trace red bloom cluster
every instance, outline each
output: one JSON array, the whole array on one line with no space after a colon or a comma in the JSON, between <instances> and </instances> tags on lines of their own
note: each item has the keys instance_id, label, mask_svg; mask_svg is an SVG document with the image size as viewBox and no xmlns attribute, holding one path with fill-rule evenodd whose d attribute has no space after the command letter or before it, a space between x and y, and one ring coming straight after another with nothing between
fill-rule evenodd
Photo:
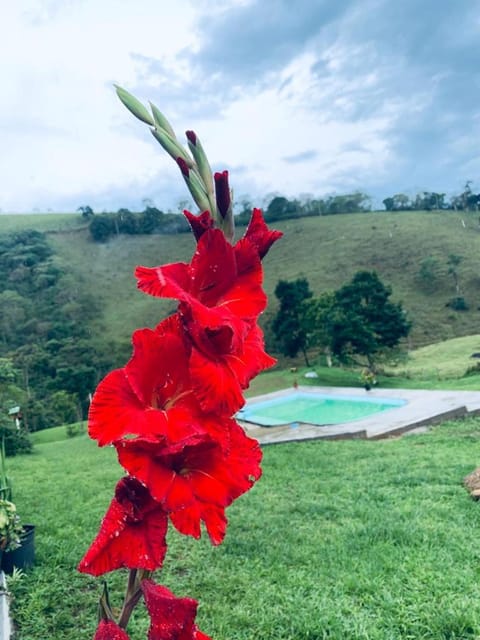
<instances>
[{"instance_id":1,"label":"red bloom cluster","mask_svg":"<svg viewBox=\"0 0 480 640\"><path fill-rule=\"evenodd\" d=\"M242 393L254 376L276 362L264 352L262 332L256 321L266 305L261 259L282 233L267 228L260 210L254 209L251 221L243 238L232 246L221 231L214 228L208 211L196 217L185 211L197 241L197 248L190 263L175 263L154 268L138 267L135 272L139 289L150 295L178 300L178 311L153 329L140 329L133 334L133 354L126 366L107 375L95 391L89 414L89 434L101 446L112 445L116 448L119 462L128 474L117 485L114 498L102 522L99 533L79 565L79 570L96 576L119 568L140 569L151 572L161 567L167 550L166 539L168 520L182 534L200 537L202 521L213 544L220 544L225 536L227 521L224 510L260 477L261 451L257 441L247 436L233 416L245 404ZM207 639L194 625L196 601L176 598L165 588L143 579L142 588L152 621L148 639ZM97 631L96 640L128 637L112 620L102 621Z\"/></svg>"}]
</instances>

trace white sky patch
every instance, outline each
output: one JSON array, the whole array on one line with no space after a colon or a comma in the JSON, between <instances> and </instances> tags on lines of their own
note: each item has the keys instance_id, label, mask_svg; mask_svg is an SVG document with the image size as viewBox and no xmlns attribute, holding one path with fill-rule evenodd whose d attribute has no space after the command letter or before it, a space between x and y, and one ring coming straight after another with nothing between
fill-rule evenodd
<instances>
[{"instance_id":1,"label":"white sky patch","mask_svg":"<svg viewBox=\"0 0 480 640\"><path fill-rule=\"evenodd\" d=\"M113 0L66 3L49 17L42 10L43 3L21 1L8 4L4 33L0 42L0 71L3 89L0 104L0 130L3 142L0 154L0 209L17 211L46 207L58 208L57 203L70 194L94 193L109 186L124 185L126 180L148 180L157 168L157 150L136 132L131 117L118 101L111 83L116 82L125 86L135 83L137 71L131 52L137 50L146 55L161 57L173 64L175 53L193 44L195 37L192 25L196 14L188 2L165 3L161 15L155 0L132 3ZM119 130L115 125L126 122L126 131Z\"/></svg>"},{"instance_id":2,"label":"white sky patch","mask_svg":"<svg viewBox=\"0 0 480 640\"><path fill-rule=\"evenodd\" d=\"M268 59L272 66L265 75L252 73L248 85L243 84L244 74L225 76L221 64L217 69L206 51L206 75L202 76L202 55L208 42L205 29L220 17L231 33L235 8L251 6L254 17L254 0L20 0L1 3L0 74L3 89L0 104L0 207L1 211L57 210L84 205L117 209L153 196L161 209L172 207L182 193L189 196L173 162L152 139L147 127L133 118L118 101L112 85L116 82L128 89L138 86L167 97L159 106L182 138L186 128L197 131L215 169L230 168L232 188L257 200L274 191L292 197L307 191L319 196L332 191L345 192L356 188L401 189L416 171L425 188L439 189L438 184L457 183L460 187L473 175L463 173L478 165L475 141L479 124L465 94L459 91L472 43L478 42L479 16L466 11L458 18L469 25L465 33L437 15L419 12L413 3L405 3L405 23L382 41L383 33L391 27L390 10L399 21L402 14L389 1L354 2L324 31L321 22L306 42L293 30L298 46L280 73L267 43L263 52L257 36L255 53L263 70ZM418 39L410 40L408 6L415 15L415 27L425 23L424 41L431 33L432 40L418 49ZM259 31L245 25L240 37L244 47ZM417 163L417 141L422 150L422 164ZM375 22L365 22L365 6ZM472 87L479 79L473 66ZM443 108L437 107L437 97L444 98ZM391 46L391 37L403 36ZM449 33L449 40L434 36ZM145 102L153 95L137 96ZM195 115L188 117L190 102ZM243 60L235 60L239 70Z\"/></svg>"}]
</instances>

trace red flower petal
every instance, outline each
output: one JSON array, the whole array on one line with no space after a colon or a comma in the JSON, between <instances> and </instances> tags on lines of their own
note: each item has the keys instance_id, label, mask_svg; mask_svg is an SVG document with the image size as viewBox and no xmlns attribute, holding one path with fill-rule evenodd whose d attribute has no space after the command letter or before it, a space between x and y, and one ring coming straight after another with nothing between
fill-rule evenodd
<instances>
[{"instance_id":1,"label":"red flower petal","mask_svg":"<svg viewBox=\"0 0 480 640\"><path fill-rule=\"evenodd\" d=\"M119 627L116 623L111 620L101 620L97 628L94 638L94 640L129 640L129 637L125 631Z\"/></svg>"},{"instance_id":2,"label":"red flower petal","mask_svg":"<svg viewBox=\"0 0 480 640\"><path fill-rule=\"evenodd\" d=\"M160 408L164 408L166 404L173 404L176 396L183 394L188 388L188 360L185 345L182 338L174 333L162 334L158 330L142 329L134 332L132 339L134 352L132 357L125 367L125 373L133 390L144 405Z\"/></svg>"},{"instance_id":3,"label":"red flower petal","mask_svg":"<svg viewBox=\"0 0 480 640\"><path fill-rule=\"evenodd\" d=\"M205 231L213 228L214 222L211 216L209 211L204 211L199 215L195 215L188 211L189 210L184 210L183 212L189 223L196 240L198 241Z\"/></svg>"},{"instance_id":4,"label":"red flower petal","mask_svg":"<svg viewBox=\"0 0 480 640\"><path fill-rule=\"evenodd\" d=\"M201 514L199 504L194 504L190 506L170 513L169 516L172 523L177 530L184 535L190 536L196 539L201 538L201 529L200 525L201 519Z\"/></svg>"},{"instance_id":5,"label":"red flower petal","mask_svg":"<svg viewBox=\"0 0 480 640\"><path fill-rule=\"evenodd\" d=\"M200 521L203 521L205 525L212 544L217 545L221 543L225 536L227 524L227 519L225 515L224 508L214 505L199 502L189 507L170 513L171 522L180 533L191 536L197 539L201 537Z\"/></svg>"},{"instance_id":6,"label":"red flower petal","mask_svg":"<svg viewBox=\"0 0 480 640\"><path fill-rule=\"evenodd\" d=\"M169 330L175 325L180 332L179 318L169 318L155 330L145 329L136 331L133 336L134 352L131 359L124 368L113 371L104 378L98 386L93 398L89 414L89 435L102 446L127 436L134 435L149 438L183 439L199 430L199 414L200 408L191 388L188 370L188 356L182 337Z\"/></svg>"},{"instance_id":7,"label":"red flower petal","mask_svg":"<svg viewBox=\"0 0 480 640\"><path fill-rule=\"evenodd\" d=\"M201 512L201 518L205 525L212 544L214 545L218 545L222 543L225 536L227 524L227 519L223 510L213 505L205 505Z\"/></svg>"},{"instance_id":8,"label":"red flower petal","mask_svg":"<svg viewBox=\"0 0 480 640\"><path fill-rule=\"evenodd\" d=\"M121 568L139 568L152 571L162 567L167 548L165 537L167 529L167 514L151 497L147 489L133 478L123 478L117 485L115 496L111 503L103 520L98 534L78 566L79 571L97 576Z\"/></svg>"},{"instance_id":9,"label":"red flower petal","mask_svg":"<svg viewBox=\"0 0 480 640\"><path fill-rule=\"evenodd\" d=\"M282 231L271 230L268 228L264 220L262 210L254 207L251 218L244 237L254 244L257 249L260 259L264 257L273 243L283 236Z\"/></svg>"},{"instance_id":10,"label":"red flower petal","mask_svg":"<svg viewBox=\"0 0 480 640\"><path fill-rule=\"evenodd\" d=\"M225 358L214 359L207 357L198 350L193 348L190 362L192 383L196 391L197 398L204 411L213 412L230 417L234 414L243 406L245 401L242 394L242 388L234 372L229 366Z\"/></svg>"},{"instance_id":11,"label":"red flower petal","mask_svg":"<svg viewBox=\"0 0 480 640\"><path fill-rule=\"evenodd\" d=\"M235 499L250 489L253 484L261 477L262 471L260 465L262 458L262 451L257 440L246 435L242 427L232 419L229 424L229 434L230 438L228 452L228 464L231 477L231 488L232 494Z\"/></svg>"},{"instance_id":12,"label":"red flower petal","mask_svg":"<svg viewBox=\"0 0 480 640\"><path fill-rule=\"evenodd\" d=\"M237 274L235 255L233 248L227 241L223 233L218 229L213 229L202 235L197 245L197 249L191 261L190 272L191 281L190 290L192 296L207 307L214 306L217 302L229 289Z\"/></svg>"},{"instance_id":13,"label":"red flower petal","mask_svg":"<svg viewBox=\"0 0 480 640\"><path fill-rule=\"evenodd\" d=\"M152 580L143 580L141 586L144 596L145 603L150 616L151 623L148 634L148 640L212 640L207 636L199 631L195 623L198 604L196 600L189 598L177 598L170 590L163 586L155 584Z\"/></svg>"},{"instance_id":14,"label":"red flower petal","mask_svg":"<svg viewBox=\"0 0 480 640\"><path fill-rule=\"evenodd\" d=\"M250 380L262 371L275 365L278 362L264 351L263 332L257 324L253 324L247 336L244 341L242 351L238 353L226 356L226 360L230 368L238 380L243 390L248 388Z\"/></svg>"},{"instance_id":15,"label":"red flower petal","mask_svg":"<svg viewBox=\"0 0 480 640\"><path fill-rule=\"evenodd\" d=\"M244 324L246 334L239 348L222 353L220 349L215 353L211 340L209 344L210 349L205 348L207 336L206 332L194 340L199 345L199 349L193 349L191 354L190 361L191 380L198 400L204 411L215 412L220 415L233 416L244 404L242 389L248 388L250 380L263 370L275 365L276 361L263 351L263 334L260 328L255 324L250 325Z\"/></svg>"},{"instance_id":16,"label":"red flower petal","mask_svg":"<svg viewBox=\"0 0 480 640\"><path fill-rule=\"evenodd\" d=\"M189 285L189 265L185 263L174 263L152 268L137 266L135 270L135 276L137 279L137 287L144 292L152 296L165 298L182 299Z\"/></svg>"},{"instance_id":17,"label":"red flower petal","mask_svg":"<svg viewBox=\"0 0 480 640\"><path fill-rule=\"evenodd\" d=\"M99 384L93 397L89 412L89 425L88 429L90 437L98 441L99 447L109 444L115 440L131 434L146 435L153 433L163 433L166 429L166 415L164 411L156 411L155 415L147 414L138 397L134 392L125 375L125 369L117 369L108 374Z\"/></svg>"},{"instance_id":18,"label":"red flower petal","mask_svg":"<svg viewBox=\"0 0 480 640\"><path fill-rule=\"evenodd\" d=\"M116 447L120 464L133 476L148 487L154 499L161 503L166 511L175 511L190 506L198 500L208 501L223 507L231 502L228 483L228 472L222 452L217 442L205 435L192 437L175 444L156 443L140 439L122 441L114 443Z\"/></svg>"}]
</instances>

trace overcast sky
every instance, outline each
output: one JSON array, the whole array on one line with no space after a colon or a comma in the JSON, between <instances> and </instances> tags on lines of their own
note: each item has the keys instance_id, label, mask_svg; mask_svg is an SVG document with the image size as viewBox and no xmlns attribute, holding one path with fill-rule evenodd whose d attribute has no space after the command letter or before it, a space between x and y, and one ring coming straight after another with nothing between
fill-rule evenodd
<instances>
[{"instance_id":1,"label":"overcast sky","mask_svg":"<svg viewBox=\"0 0 480 640\"><path fill-rule=\"evenodd\" d=\"M228 169L237 200L246 195L261 206L275 193L291 197L311 194L317 197L363 189L378 203L389 194L427 190L458 193L469 178L480 189L480 4L473 0L0 0L0 209L4 211L72 211L86 203L96 210L139 209L148 197L161 209L173 208L188 195L176 166L152 137L147 126L136 120L118 101L112 85L117 82L146 103L151 100L164 112L183 141L185 129L193 129L199 136L215 170Z\"/></svg>"}]
</instances>

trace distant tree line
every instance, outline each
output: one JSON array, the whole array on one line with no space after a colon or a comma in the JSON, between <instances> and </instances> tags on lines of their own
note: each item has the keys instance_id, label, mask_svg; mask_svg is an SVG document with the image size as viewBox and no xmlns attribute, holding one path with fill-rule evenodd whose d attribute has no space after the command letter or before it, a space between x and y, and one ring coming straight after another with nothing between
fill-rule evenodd
<instances>
[{"instance_id":1,"label":"distant tree line","mask_svg":"<svg viewBox=\"0 0 480 640\"><path fill-rule=\"evenodd\" d=\"M386 211L417 211L422 210L426 211L437 210L476 211L480 210L480 194L474 193L471 187L472 181L467 181L461 194L455 195L448 200L445 193L441 193L424 191L412 198L402 193L396 194L383 200Z\"/></svg>"},{"instance_id":2,"label":"distant tree line","mask_svg":"<svg viewBox=\"0 0 480 640\"><path fill-rule=\"evenodd\" d=\"M133 212L123 207L114 213L107 213L95 214L89 205L78 208L84 218L90 220L89 229L92 239L97 242L106 242L109 238L122 234L173 234L190 232L190 228L186 220L183 216L173 213L166 213L153 206L147 206L142 212ZM370 198L365 194L358 191L352 194L331 196L325 199L290 200L282 196L274 196L264 211L264 217L267 222L310 216L331 215L343 213L366 212L371 210ZM253 206L249 201L244 201L241 210L236 216L236 224L245 226L249 222Z\"/></svg>"},{"instance_id":3,"label":"distant tree line","mask_svg":"<svg viewBox=\"0 0 480 640\"><path fill-rule=\"evenodd\" d=\"M83 419L88 411L89 396L103 375L112 367L113 354L108 344L93 344L87 324L93 319L99 308L96 300L60 262L43 234L32 229L0 236L0 362L3 366L3 383L8 382L0 396L0 412L3 416L15 405L21 404L23 419L30 431Z\"/></svg>"},{"instance_id":4,"label":"distant tree line","mask_svg":"<svg viewBox=\"0 0 480 640\"><path fill-rule=\"evenodd\" d=\"M149 206L140 212L132 212L128 209L122 208L115 213L90 214L86 217L90 219L89 230L93 240L97 242L106 242L110 237L122 234L134 235L159 233L164 234L173 234L187 232L191 229L183 216L172 213L165 213L153 206Z\"/></svg>"},{"instance_id":5,"label":"distant tree line","mask_svg":"<svg viewBox=\"0 0 480 640\"><path fill-rule=\"evenodd\" d=\"M97 242L106 242L109 238L122 234L173 234L189 232L190 228L183 216L175 213L166 213L151 205L146 206L143 211L133 212L126 208L122 208L115 212L96 214L89 205L83 205L77 209L89 223L89 228L92 239ZM264 216L267 223L286 219L354 213L366 213L372 211L371 198L363 191L356 191L349 194L334 195L323 198L306 197L290 199L280 195L273 196L264 210ZM480 194L473 193L469 180L460 194L448 199L445 193L423 191L412 197L402 193L395 194L384 199L383 204L386 212L447 210L464 211L480 211ZM248 198L244 198L236 215L236 222L239 226L248 224L253 206Z\"/></svg>"}]
</instances>

